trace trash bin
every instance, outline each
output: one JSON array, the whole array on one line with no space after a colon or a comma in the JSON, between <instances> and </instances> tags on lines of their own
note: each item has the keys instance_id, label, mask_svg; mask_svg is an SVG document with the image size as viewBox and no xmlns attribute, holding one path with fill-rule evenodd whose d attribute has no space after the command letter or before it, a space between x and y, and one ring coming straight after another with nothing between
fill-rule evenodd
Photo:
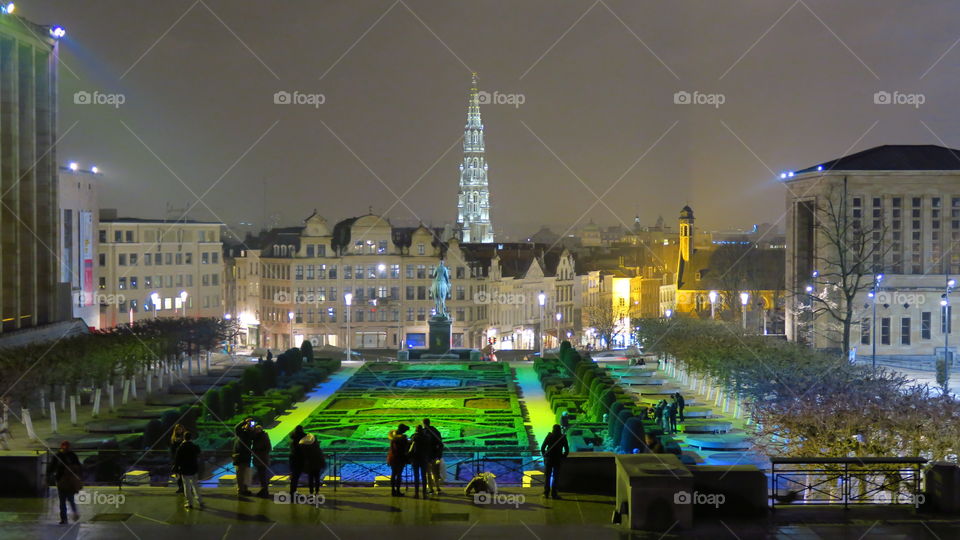
<instances>
[{"instance_id":1,"label":"trash bin","mask_svg":"<svg viewBox=\"0 0 960 540\"><path fill-rule=\"evenodd\" d=\"M409 361L409 351L407 350L398 350L397 355L397 360L402 362Z\"/></svg>"}]
</instances>

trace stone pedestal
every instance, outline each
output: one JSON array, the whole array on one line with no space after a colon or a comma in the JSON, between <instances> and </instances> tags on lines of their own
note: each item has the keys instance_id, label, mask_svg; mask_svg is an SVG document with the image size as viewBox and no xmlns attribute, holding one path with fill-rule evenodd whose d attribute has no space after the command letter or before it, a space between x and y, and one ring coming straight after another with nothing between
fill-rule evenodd
<instances>
[{"instance_id":1,"label":"stone pedestal","mask_svg":"<svg viewBox=\"0 0 960 540\"><path fill-rule=\"evenodd\" d=\"M674 527L681 529L691 527L693 514L691 501L694 491L694 479L692 473L673 454L633 454L616 456L617 479L616 490L616 511L619 521L624 528L636 530L666 531Z\"/></svg>"},{"instance_id":2,"label":"stone pedestal","mask_svg":"<svg viewBox=\"0 0 960 540\"><path fill-rule=\"evenodd\" d=\"M452 321L449 318L440 316L434 316L428 321L429 325L428 354L441 354L448 353L451 348L451 325Z\"/></svg>"}]
</instances>

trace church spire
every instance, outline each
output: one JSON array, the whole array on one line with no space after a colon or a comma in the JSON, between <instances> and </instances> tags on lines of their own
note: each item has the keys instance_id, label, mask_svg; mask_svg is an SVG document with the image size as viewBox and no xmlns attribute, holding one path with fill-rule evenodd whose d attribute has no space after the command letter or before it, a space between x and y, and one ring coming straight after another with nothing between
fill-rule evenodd
<instances>
[{"instance_id":1,"label":"church spire","mask_svg":"<svg viewBox=\"0 0 960 540\"><path fill-rule=\"evenodd\" d=\"M484 129L480 112L480 104L486 102L482 99L486 94L478 91L477 74L473 72L468 102L467 121L465 127L463 143L464 157L460 167L460 176L458 200L458 225L462 232L463 242L491 243L494 241L492 224L490 220L490 204L487 174L488 167L485 160Z\"/></svg>"}]
</instances>

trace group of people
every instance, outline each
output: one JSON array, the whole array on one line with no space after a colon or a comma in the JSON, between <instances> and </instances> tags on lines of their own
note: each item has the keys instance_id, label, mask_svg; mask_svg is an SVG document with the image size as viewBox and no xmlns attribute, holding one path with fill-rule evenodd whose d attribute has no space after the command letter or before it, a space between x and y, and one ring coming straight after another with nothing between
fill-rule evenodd
<instances>
[{"instance_id":1,"label":"group of people","mask_svg":"<svg viewBox=\"0 0 960 540\"><path fill-rule=\"evenodd\" d=\"M315 435L306 433L303 427L298 425L290 435L290 452L289 456L290 474L290 494L294 495L297 491L301 475L307 474L308 488L310 495L318 494L321 486L321 476L326 468L326 457Z\"/></svg>"},{"instance_id":2,"label":"group of people","mask_svg":"<svg viewBox=\"0 0 960 540\"><path fill-rule=\"evenodd\" d=\"M677 433L677 421L684 422L684 415L685 399L678 391L671 396L670 404L665 399L661 399L653 409L653 418L656 424L662 428L665 433Z\"/></svg>"},{"instance_id":3,"label":"group of people","mask_svg":"<svg viewBox=\"0 0 960 540\"><path fill-rule=\"evenodd\" d=\"M392 496L405 496L402 491L404 470L407 464L411 465L413 475L414 497L419 499L422 486L424 499L429 494L442 494L440 484L443 465L442 460L444 446L442 437L438 429L431 425L430 419L424 418L421 425L417 425L412 435L408 437L409 426L402 423L388 433L389 448L387 455L387 462L391 470L390 482Z\"/></svg>"},{"instance_id":4,"label":"group of people","mask_svg":"<svg viewBox=\"0 0 960 540\"><path fill-rule=\"evenodd\" d=\"M272 446L269 436L262 426L253 417L247 417L234 428L235 438L232 456L236 471L238 496L245 496L254 495L258 497L269 497L270 463L270 454ZM247 483L247 479L251 466L251 461L255 470L260 488L256 494L251 492Z\"/></svg>"}]
</instances>

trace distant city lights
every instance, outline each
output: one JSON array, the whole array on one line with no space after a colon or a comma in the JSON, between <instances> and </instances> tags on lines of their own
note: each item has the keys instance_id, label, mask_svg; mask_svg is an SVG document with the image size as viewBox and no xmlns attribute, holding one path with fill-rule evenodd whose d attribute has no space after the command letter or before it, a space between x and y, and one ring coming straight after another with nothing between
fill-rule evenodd
<instances>
[{"instance_id":1,"label":"distant city lights","mask_svg":"<svg viewBox=\"0 0 960 540\"><path fill-rule=\"evenodd\" d=\"M55 38L55 39L59 39L65 36L66 32L64 28L59 25L51 27L49 31L51 36Z\"/></svg>"}]
</instances>

